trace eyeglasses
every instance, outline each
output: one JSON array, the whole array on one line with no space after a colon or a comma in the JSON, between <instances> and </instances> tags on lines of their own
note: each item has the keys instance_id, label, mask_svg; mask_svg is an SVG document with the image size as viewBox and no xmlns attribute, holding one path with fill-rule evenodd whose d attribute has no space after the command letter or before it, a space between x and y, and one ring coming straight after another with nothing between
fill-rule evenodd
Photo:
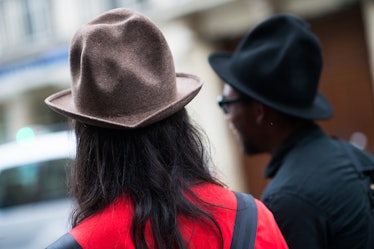
<instances>
[{"instance_id":1,"label":"eyeglasses","mask_svg":"<svg viewBox=\"0 0 374 249\"><path fill-rule=\"evenodd\" d=\"M228 110L228 106L231 104L238 103L236 102L246 101L246 99L242 97L239 97L231 99L227 99L223 96L218 96L217 101L217 102L219 106L223 111L226 115L229 111Z\"/></svg>"}]
</instances>

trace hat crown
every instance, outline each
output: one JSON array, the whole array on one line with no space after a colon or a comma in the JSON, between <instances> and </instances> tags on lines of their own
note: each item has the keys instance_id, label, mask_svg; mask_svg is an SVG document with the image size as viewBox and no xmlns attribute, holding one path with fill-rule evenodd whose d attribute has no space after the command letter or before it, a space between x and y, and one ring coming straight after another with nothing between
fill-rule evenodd
<instances>
[{"instance_id":1,"label":"hat crown","mask_svg":"<svg viewBox=\"0 0 374 249\"><path fill-rule=\"evenodd\" d=\"M196 75L175 72L174 63L170 49L161 31L150 19L135 11L123 8L118 8L106 12L81 27L74 35L70 45L70 68L72 81L71 88L52 94L45 99L45 103L54 111L84 123L96 126L120 129L134 129L146 126L164 119L179 111L197 95L203 84L202 80Z\"/></svg>"},{"instance_id":2,"label":"hat crown","mask_svg":"<svg viewBox=\"0 0 374 249\"><path fill-rule=\"evenodd\" d=\"M234 53L231 68L242 81L250 85L252 90L256 92L259 97L268 98L281 104L286 103L291 106L308 106L312 105L317 94L319 80L322 67L322 54L318 39L309 31L309 25L296 17L284 14L271 18L255 27L242 42Z\"/></svg>"},{"instance_id":3,"label":"hat crown","mask_svg":"<svg viewBox=\"0 0 374 249\"><path fill-rule=\"evenodd\" d=\"M75 106L79 111L88 115L99 116L129 116L140 113L146 113L158 108L175 97L176 93L176 75L172 55L167 43L160 30L146 17L125 9L114 9L94 19L79 29L71 41L70 50L70 66L72 81L72 93Z\"/></svg>"},{"instance_id":4,"label":"hat crown","mask_svg":"<svg viewBox=\"0 0 374 249\"><path fill-rule=\"evenodd\" d=\"M209 58L210 65L223 80L244 94L274 109L293 116L308 119L326 119L332 116L333 110L327 99L318 92L318 87L322 66L322 52L318 39L309 29L309 24L291 14L279 14L269 18L259 24L245 36L232 54L223 52L211 54Z\"/></svg>"}]
</instances>

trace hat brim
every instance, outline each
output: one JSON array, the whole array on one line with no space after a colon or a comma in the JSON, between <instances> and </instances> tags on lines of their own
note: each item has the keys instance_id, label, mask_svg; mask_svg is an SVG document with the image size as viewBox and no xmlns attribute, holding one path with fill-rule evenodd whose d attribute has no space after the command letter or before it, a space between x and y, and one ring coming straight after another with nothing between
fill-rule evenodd
<instances>
[{"instance_id":1,"label":"hat brim","mask_svg":"<svg viewBox=\"0 0 374 249\"><path fill-rule=\"evenodd\" d=\"M242 82L236 78L234 74L231 71L230 66L232 54L227 52L219 52L213 54L209 56L208 60L212 68L221 79L234 88L246 95L258 101L263 104L281 112L285 113L289 115L305 119L314 120L325 120L331 118L333 114L333 108L329 102L321 93L317 93L317 94L314 100L313 105L307 107L297 106L290 106L275 102L255 92Z\"/></svg>"},{"instance_id":2,"label":"hat brim","mask_svg":"<svg viewBox=\"0 0 374 249\"><path fill-rule=\"evenodd\" d=\"M105 117L88 115L79 111L75 105L73 99L71 89L67 89L54 94L45 99L45 103L53 110L63 115L71 118L91 125L109 128L129 129L142 127L154 123L163 119L182 109L186 105L197 95L201 88L203 83L201 79L194 75L182 73L176 73L176 81L177 93L175 98L166 103L161 107L156 108L149 111L130 115L108 116Z\"/></svg>"}]
</instances>

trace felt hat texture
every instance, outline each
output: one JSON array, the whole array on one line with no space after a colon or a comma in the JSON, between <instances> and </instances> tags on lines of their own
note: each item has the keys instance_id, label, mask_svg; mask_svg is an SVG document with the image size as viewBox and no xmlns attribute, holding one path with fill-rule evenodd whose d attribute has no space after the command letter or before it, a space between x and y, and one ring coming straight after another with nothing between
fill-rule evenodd
<instances>
[{"instance_id":1,"label":"felt hat texture","mask_svg":"<svg viewBox=\"0 0 374 249\"><path fill-rule=\"evenodd\" d=\"M127 129L143 127L164 119L180 110L196 96L202 86L202 82L200 78L194 75L183 73L176 73L172 54L165 38L159 28L147 17L130 9L118 8L106 12L79 28L71 40L69 54L70 69L72 82L70 88L54 94L45 99L45 103L56 112L91 125L112 128Z\"/></svg>"},{"instance_id":2,"label":"felt hat texture","mask_svg":"<svg viewBox=\"0 0 374 249\"><path fill-rule=\"evenodd\" d=\"M327 99L318 92L318 88L322 66L322 53L319 41L309 28L309 24L296 16L289 14L277 14L256 25L241 41L234 52L217 52L210 55L208 61L213 69L221 79L243 94L261 103L286 114L304 119L321 120L330 118L333 113L333 108Z\"/></svg>"}]
</instances>

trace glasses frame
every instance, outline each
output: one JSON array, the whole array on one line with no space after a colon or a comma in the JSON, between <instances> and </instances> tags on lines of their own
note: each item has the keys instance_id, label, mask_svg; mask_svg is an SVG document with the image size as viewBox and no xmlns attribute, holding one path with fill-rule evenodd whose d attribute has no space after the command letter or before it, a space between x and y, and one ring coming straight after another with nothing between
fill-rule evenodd
<instances>
[{"instance_id":1,"label":"glasses frame","mask_svg":"<svg viewBox=\"0 0 374 249\"><path fill-rule=\"evenodd\" d=\"M229 113L228 108L229 105L240 102L247 101L244 97L240 97L229 99L225 98L223 95L217 97L217 103L221 109L222 109L225 114L227 114Z\"/></svg>"}]
</instances>

